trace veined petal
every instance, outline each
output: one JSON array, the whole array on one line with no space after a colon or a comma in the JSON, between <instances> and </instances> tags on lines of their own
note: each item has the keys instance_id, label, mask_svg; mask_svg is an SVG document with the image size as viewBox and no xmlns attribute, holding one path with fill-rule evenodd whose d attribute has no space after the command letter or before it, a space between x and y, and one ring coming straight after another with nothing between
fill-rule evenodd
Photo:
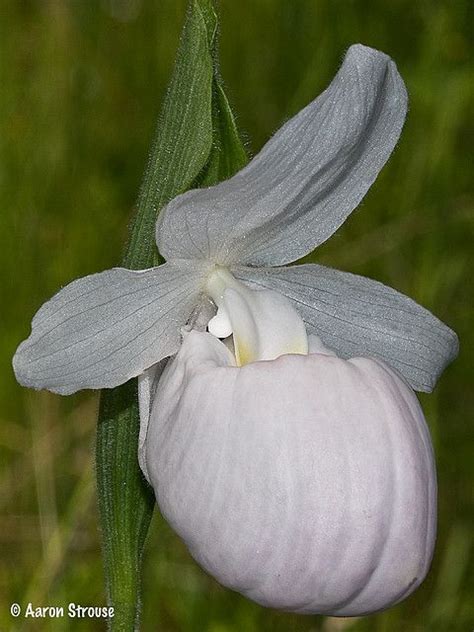
<instances>
[{"instance_id":1,"label":"veined petal","mask_svg":"<svg viewBox=\"0 0 474 632\"><path fill-rule=\"evenodd\" d=\"M186 322L199 299L202 271L198 263L168 264L142 271L135 271L117 268L76 280L64 288L43 305L33 318L31 336L20 345L13 359L13 364L17 379L23 385L39 389L44 388L62 394L69 394L81 389L114 387L139 374L163 358L175 353L180 343L180 329Z\"/></svg>"},{"instance_id":2,"label":"veined petal","mask_svg":"<svg viewBox=\"0 0 474 632\"><path fill-rule=\"evenodd\" d=\"M176 357L168 363L156 390L146 441L146 465L161 511L189 548L192 555L216 580L265 606L300 612L352 616L374 612L401 601L421 583L430 565L436 531L436 477L428 429L413 390L383 363L363 357L347 360L323 354L285 355L275 360L251 363L241 368L232 366L232 358L224 344L209 334L192 331L186 336Z\"/></svg>"},{"instance_id":3,"label":"veined petal","mask_svg":"<svg viewBox=\"0 0 474 632\"><path fill-rule=\"evenodd\" d=\"M157 226L157 241L159 249L165 258L207 258L222 265L236 263L256 265L280 265L302 257L333 234L362 199L390 155L398 139L406 115L407 99L405 87L393 61L385 54L361 45L354 45L349 49L342 66L331 84L320 96L284 125L249 164L232 178L211 188L190 191L174 199L161 213Z\"/></svg>"},{"instance_id":4,"label":"veined petal","mask_svg":"<svg viewBox=\"0 0 474 632\"><path fill-rule=\"evenodd\" d=\"M313 264L297 266L259 270L241 267L232 270L236 277L255 286L275 290L290 298L302 317L310 333L314 333L341 357L367 356L381 359L400 372L415 390L430 392L444 369L458 354L458 339L454 332L427 310L408 297L376 281L356 275Z\"/></svg>"}]
</instances>

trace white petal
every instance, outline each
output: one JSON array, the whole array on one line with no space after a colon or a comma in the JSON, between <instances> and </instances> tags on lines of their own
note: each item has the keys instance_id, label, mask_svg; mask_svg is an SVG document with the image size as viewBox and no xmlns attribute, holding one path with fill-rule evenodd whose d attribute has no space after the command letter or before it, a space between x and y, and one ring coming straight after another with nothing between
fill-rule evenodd
<instances>
[{"instance_id":1,"label":"white petal","mask_svg":"<svg viewBox=\"0 0 474 632\"><path fill-rule=\"evenodd\" d=\"M394 63L383 53L361 45L354 45L349 50L340 70L327 90L283 126L250 163L232 178L211 188L187 192L173 200L162 212L157 227L158 248L165 258L207 258L222 265L237 263L257 265L280 265L302 257L333 234L362 199L390 155L398 139L405 117L407 100L405 87Z\"/></svg>"},{"instance_id":2,"label":"white petal","mask_svg":"<svg viewBox=\"0 0 474 632\"><path fill-rule=\"evenodd\" d=\"M185 324L198 301L203 272L199 264L178 265L167 264L144 271L133 271L117 268L76 280L64 288L43 305L32 321L32 334L18 348L13 363L17 379L23 385L39 389L44 388L65 395L81 389L114 387L139 374L162 359L176 352L180 341L180 328Z\"/></svg>"},{"instance_id":3,"label":"white petal","mask_svg":"<svg viewBox=\"0 0 474 632\"><path fill-rule=\"evenodd\" d=\"M347 358L359 355L379 358L400 372L415 390L430 392L444 369L458 354L458 339L454 332L427 310L408 297L387 286L367 278L317 265L306 265L260 270L242 267L232 270L237 278L249 282L252 287L276 290L289 298L302 317L310 333L316 333L326 345L337 352L339 356Z\"/></svg>"},{"instance_id":4,"label":"white petal","mask_svg":"<svg viewBox=\"0 0 474 632\"><path fill-rule=\"evenodd\" d=\"M184 541L197 561L221 583L266 606L295 611L351 616L369 613L389 606L407 596L419 585L428 571L434 544L436 520L436 482L430 437L419 405L412 390L383 363L364 358L346 360L323 354L281 356L278 360L253 363L240 368L230 366L226 347L209 334L191 332L160 380L146 440L147 467L162 512Z\"/></svg>"}]
</instances>

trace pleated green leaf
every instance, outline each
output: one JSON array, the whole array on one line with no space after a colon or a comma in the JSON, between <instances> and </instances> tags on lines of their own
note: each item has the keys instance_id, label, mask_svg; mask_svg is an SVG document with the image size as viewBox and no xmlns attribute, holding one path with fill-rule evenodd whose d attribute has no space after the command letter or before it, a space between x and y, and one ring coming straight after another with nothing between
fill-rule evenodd
<instances>
[{"instance_id":1,"label":"pleated green leaf","mask_svg":"<svg viewBox=\"0 0 474 632\"><path fill-rule=\"evenodd\" d=\"M217 52L217 18L211 0L192 0L189 6L172 78L163 104L138 201L136 215L122 265L132 269L150 268L162 261L155 245L155 222L160 209L173 197L193 187L211 185L234 174L248 160L218 73ZM111 630L123 632L138 629L140 612L140 577L142 553L154 506L153 492L141 474L137 459L139 420L136 379L124 385L101 394L97 436L97 480L108 603L115 608L115 616L108 622Z\"/></svg>"},{"instance_id":2,"label":"pleated green leaf","mask_svg":"<svg viewBox=\"0 0 474 632\"><path fill-rule=\"evenodd\" d=\"M213 144L208 162L198 177L199 181L194 184L201 186L210 186L230 177L244 166L248 159L240 138L230 106L222 86L217 78L215 78L213 93Z\"/></svg>"}]
</instances>

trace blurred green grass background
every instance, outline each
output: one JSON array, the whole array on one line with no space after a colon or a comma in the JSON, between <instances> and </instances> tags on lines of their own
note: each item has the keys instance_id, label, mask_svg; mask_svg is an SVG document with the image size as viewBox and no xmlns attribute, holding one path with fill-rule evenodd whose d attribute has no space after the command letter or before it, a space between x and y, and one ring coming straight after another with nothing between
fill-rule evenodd
<instances>
[{"instance_id":1,"label":"blurred green grass background","mask_svg":"<svg viewBox=\"0 0 474 632\"><path fill-rule=\"evenodd\" d=\"M9 363L17 343L28 334L31 317L44 300L73 278L118 265L158 111L170 72L185 10L185 0L3 0L0 9L0 240L1 318L0 339L0 630L104 630L105 624L99 621L13 619L8 612L11 603L100 605L105 604L94 483L93 452L97 396L87 392L68 398L27 391L16 385ZM379 279L419 300L459 333L461 357L446 371L434 393L421 398L433 436L439 472L439 537L432 571L423 586L409 600L385 613L356 620L295 616L266 610L218 586L194 564L185 549L158 515L154 518L144 561L143 630L173 632L348 631L465 631L474 628L472 520L472 482L474 467L471 438L474 406L473 356L474 342L472 301L473 195L471 186L473 130L472 50L469 43L470 1L409 0L223 0L220 5L222 73L251 153L257 151L280 124L318 94L333 76L347 46L358 41L384 50L395 59L410 93L410 111L402 138L390 162L359 209L328 243L309 259Z\"/></svg>"}]
</instances>

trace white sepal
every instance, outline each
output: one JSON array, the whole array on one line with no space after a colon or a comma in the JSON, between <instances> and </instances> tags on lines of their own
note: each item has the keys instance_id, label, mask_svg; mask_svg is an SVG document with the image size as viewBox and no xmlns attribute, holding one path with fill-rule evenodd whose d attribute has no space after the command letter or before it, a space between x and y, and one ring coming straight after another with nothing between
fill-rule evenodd
<instances>
[{"instance_id":1,"label":"white sepal","mask_svg":"<svg viewBox=\"0 0 474 632\"><path fill-rule=\"evenodd\" d=\"M395 147L404 122L407 106L406 89L393 61L383 52L358 44L350 47L340 69L327 89L318 97L282 126L247 166L231 178L212 187L189 191L175 198L161 211L157 224L157 243L160 253L168 260L176 258L203 258L222 265L280 265L297 260L328 239L358 205L374 181Z\"/></svg>"}]
</instances>

